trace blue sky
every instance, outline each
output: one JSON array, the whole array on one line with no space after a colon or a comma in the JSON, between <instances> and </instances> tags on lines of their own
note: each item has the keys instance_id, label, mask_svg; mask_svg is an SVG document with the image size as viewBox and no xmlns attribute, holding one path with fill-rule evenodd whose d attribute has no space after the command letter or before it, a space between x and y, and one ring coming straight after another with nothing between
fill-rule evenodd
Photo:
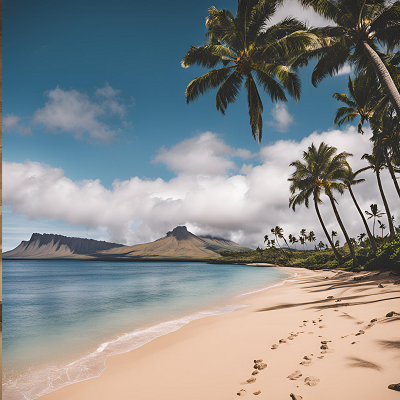
<instances>
[{"instance_id":1,"label":"blue sky","mask_svg":"<svg viewBox=\"0 0 400 400\"><path fill-rule=\"evenodd\" d=\"M310 84L312 66L301 70L302 96L298 104L291 100L284 106L273 106L266 93L262 97L264 104L264 134L262 145L256 144L251 135L245 94L222 115L215 109L215 92L211 92L187 106L184 93L187 83L206 71L199 67L182 68L180 62L190 45L202 45L206 31L204 23L209 6L236 10L236 1L155 1L149 2L127 1L27 1L15 0L3 2L3 159L12 169L5 169L3 229L5 250L15 247L22 240L27 240L33 231L58 233L133 243L157 238L169 224L185 223L198 233L220 233L254 246L262 236L263 227L242 228L239 221L233 224L178 212L168 220L163 212L163 222L149 221L139 210L133 215L114 217L87 220L64 216L80 208L83 200L72 195L93 181L102 187L99 193L92 196L104 196L104 203L98 213L112 214L112 207L105 199L115 194L114 181L131 182L135 178L143 184L164 181L169 193L179 177L191 175L192 182L205 174L200 165L196 170L186 170L197 155L203 162L211 152L210 163L228 161L233 164L221 166L222 170L207 172L209 176L219 176L228 179L249 174L251 168L264 165L266 161L262 154L281 141L299 143L316 131L320 133L334 131L333 121L338 102L330 97L335 91L346 92L347 73L323 81L317 89ZM25 191L18 196L6 183L13 177L18 189L23 189L37 166L44 173L42 181L48 179L51 171L63 169L59 178L75 186L65 190L70 202L51 211L42 209L34 203L40 198L43 205L48 201L57 208L57 200L43 197L48 193L41 188L40 197ZM324 21L312 12L301 9L295 0L289 0L279 12L275 20L291 13L315 25ZM132 204L138 202L144 192L165 202L183 200L175 193L161 195L155 187L132 192ZM193 152L184 166L176 163ZM185 196L190 192L180 185L178 192ZM287 175L281 170L280 180L286 181ZM198 147L198 138L207 145ZM240 153L239 149L246 149L249 153ZM267 186L270 177L266 176L264 181Z\"/></svg>"}]
</instances>

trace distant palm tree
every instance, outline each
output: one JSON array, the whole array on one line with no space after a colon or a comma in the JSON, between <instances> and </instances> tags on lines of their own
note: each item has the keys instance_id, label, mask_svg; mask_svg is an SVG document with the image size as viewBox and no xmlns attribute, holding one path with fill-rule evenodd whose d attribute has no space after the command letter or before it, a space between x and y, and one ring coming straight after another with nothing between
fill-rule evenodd
<instances>
[{"instance_id":1,"label":"distant palm tree","mask_svg":"<svg viewBox=\"0 0 400 400\"><path fill-rule=\"evenodd\" d=\"M328 145L322 142L317 149L313 143L308 149L308 151L303 153L303 159L307 162L303 163L297 160L289 165L297 167L296 171L289 180L293 182L291 186L291 190L292 196L289 201L290 204L305 202L312 193L318 190L318 194L322 192L328 197L336 218L345 238L353 260L353 266L358 267L358 261L352 244L336 207L337 202L333 194L333 190L343 194L345 186L341 181L343 177L347 163L346 158L352 154L344 152L337 154L337 148ZM326 231L327 238L331 241L328 232ZM295 196L296 190L300 192Z\"/></svg>"},{"instance_id":2,"label":"distant palm tree","mask_svg":"<svg viewBox=\"0 0 400 400\"><path fill-rule=\"evenodd\" d=\"M370 155L365 153L361 158L367 160L369 164L369 168L372 169L375 174L376 175L379 189L385 209L388 220L389 229L390 233L390 239L393 239L394 235L395 235L389 207L383 188L380 175L380 172L384 167L385 160L382 152L377 149Z\"/></svg>"},{"instance_id":3,"label":"distant palm tree","mask_svg":"<svg viewBox=\"0 0 400 400\"><path fill-rule=\"evenodd\" d=\"M305 244L307 249L306 239L307 241L307 233L305 228L302 228L300 232L300 236L303 240L301 241L300 239L302 246L303 244L303 248Z\"/></svg>"},{"instance_id":4,"label":"distant palm tree","mask_svg":"<svg viewBox=\"0 0 400 400\"><path fill-rule=\"evenodd\" d=\"M289 206L295 211L296 206L304 203L307 208L309 207L309 201L312 196L314 207L323 230L339 264L343 263L342 257L335 247L326 228L319 210L319 204L323 202L320 197L324 189L322 184L325 180L326 171L328 167L332 154L324 143L322 143L317 151L313 143L307 150L303 152L303 161L297 160L291 163L290 166L294 166L296 170L287 181L291 182L290 188L291 196L289 200Z\"/></svg>"},{"instance_id":5,"label":"distant palm tree","mask_svg":"<svg viewBox=\"0 0 400 400\"><path fill-rule=\"evenodd\" d=\"M287 18L273 26L265 26L274 14L281 0L238 0L236 16L226 9L219 10L214 7L210 7L208 17L206 21L208 43L202 46L191 46L183 59L182 64L184 68L197 64L212 70L188 83L186 91L187 104L212 88L219 88L216 97L216 108L224 115L229 103L235 102L243 83L247 92L251 128L254 139L261 142L263 125L262 118L263 105L257 88L257 84L270 95L272 101L287 101L284 88L298 102L300 95L300 81L296 73L290 68L289 60L307 49L318 47L321 41L318 36L308 30L305 24L293 18ZM214 68L220 66L219 70Z\"/></svg>"},{"instance_id":6,"label":"distant palm tree","mask_svg":"<svg viewBox=\"0 0 400 400\"><path fill-rule=\"evenodd\" d=\"M310 231L308 236L308 240L310 243L316 241L316 237L314 232L312 231Z\"/></svg>"},{"instance_id":7,"label":"distant palm tree","mask_svg":"<svg viewBox=\"0 0 400 400\"><path fill-rule=\"evenodd\" d=\"M358 243L361 244L366 235L366 233L362 232L364 233L360 233L360 235L356 238L358 239Z\"/></svg>"},{"instance_id":8,"label":"distant palm tree","mask_svg":"<svg viewBox=\"0 0 400 400\"><path fill-rule=\"evenodd\" d=\"M382 240L383 238L383 232L385 228L386 230L386 226L379 220L378 221L379 225L379 229L382 229Z\"/></svg>"},{"instance_id":9,"label":"distant palm tree","mask_svg":"<svg viewBox=\"0 0 400 400\"><path fill-rule=\"evenodd\" d=\"M283 250L282 249L279 243L278 238L279 236L280 238L284 235L282 235L282 231L283 231L281 227L277 226L276 227L271 229L271 231L275 236L275 238L276 242L281 250Z\"/></svg>"},{"instance_id":10,"label":"distant palm tree","mask_svg":"<svg viewBox=\"0 0 400 400\"><path fill-rule=\"evenodd\" d=\"M333 242L334 238L335 237L338 235L337 232L332 230L331 234L332 240Z\"/></svg>"},{"instance_id":11,"label":"distant palm tree","mask_svg":"<svg viewBox=\"0 0 400 400\"><path fill-rule=\"evenodd\" d=\"M375 238L374 231L376 217L377 219L385 214L378 210L377 204L371 204L370 206L371 212L367 211L365 211L365 214L368 215L368 219L374 218L373 219L373 235Z\"/></svg>"},{"instance_id":12,"label":"distant palm tree","mask_svg":"<svg viewBox=\"0 0 400 400\"><path fill-rule=\"evenodd\" d=\"M357 210L358 211L368 235L372 250L376 254L377 249L374 237L370 230L367 222L360 207L359 206L352 189L352 186L356 185L365 181L365 179L356 179L358 174L359 174L365 170L365 168L359 170L354 173L352 169L347 163L347 168L344 173L343 180L348 190Z\"/></svg>"},{"instance_id":13,"label":"distant palm tree","mask_svg":"<svg viewBox=\"0 0 400 400\"><path fill-rule=\"evenodd\" d=\"M319 29L326 40L326 46L322 49L317 49L309 52L298 59L294 66L306 65L311 58L317 56L319 60L312 73L312 82L315 86L328 75L333 76L349 61L359 71L372 68L379 80L384 90L388 94L390 101L400 116L400 94L397 88L399 84L399 77L388 61L388 57L380 51L382 45L387 47L389 51L397 47L400 39L399 29L400 11L400 1L392 3L381 0L299 0L305 6L311 6L316 12L333 21L336 26L327 26Z\"/></svg>"}]
</instances>

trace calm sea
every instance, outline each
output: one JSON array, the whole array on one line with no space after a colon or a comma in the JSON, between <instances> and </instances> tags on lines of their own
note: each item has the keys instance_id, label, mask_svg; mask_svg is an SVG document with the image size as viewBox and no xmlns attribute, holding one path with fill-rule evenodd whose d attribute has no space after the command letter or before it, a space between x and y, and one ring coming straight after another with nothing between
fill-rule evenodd
<instances>
[{"instance_id":1,"label":"calm sea","mask_svg":"<svg viewBox=\"0 0 400 400\"><path fill-rule=\"evenodd\" d=\"M33 399L69 384L98 376L104 370L107 357L137 348L157 337L178 329L190 321L208 316L230 312L247 304L243 294L278 284L289 275L274 268L267 268L199 263L149 262L89 262L64 260L16 261L4 260L3 268L3 400Z\"/></svg>"}]
</instances>

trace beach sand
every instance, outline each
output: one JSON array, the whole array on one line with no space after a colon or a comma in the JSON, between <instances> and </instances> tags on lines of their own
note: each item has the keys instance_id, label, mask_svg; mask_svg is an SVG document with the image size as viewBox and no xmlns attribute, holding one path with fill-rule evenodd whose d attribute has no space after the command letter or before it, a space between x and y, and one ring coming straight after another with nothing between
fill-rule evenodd
<instances>
[{"instance_id":1,"label":"beach sand","mask_svg":"<svg viewBox=\"0 0 400 400\"><path fill-rule=\"evenodd\" d=\"M298 274L283 285L243 297L243 303L250 306L227 314L205 318L191 322L177 331L158 338L138 349L107 359L106 368L100 377L67 386L40 398L44 400L202 400L206 399L221 400L237 399L239 394L252 398L279 400L291 399L316 400L373 400L400 399L400 392L388 389L388 385L400 383L400 276L376 272L357 274L329 271L312 271L301 269L286 268L283 270ZM298 370L302 376L292 380L287 377ZM254 360L263 360L257 363L259 369L254 369Z\"/></svg>"}]
</instances>

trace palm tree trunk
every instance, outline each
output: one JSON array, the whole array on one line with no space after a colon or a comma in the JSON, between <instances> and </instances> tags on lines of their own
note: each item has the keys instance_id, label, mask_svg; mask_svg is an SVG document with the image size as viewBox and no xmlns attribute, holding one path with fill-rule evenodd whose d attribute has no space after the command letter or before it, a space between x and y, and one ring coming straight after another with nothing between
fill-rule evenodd
<instances>
[{"instance_id":1,"label":"palm tree trunk","mask_svg":"<svg viewBox=\"0 0 400 400\"><path fill-rule=\"evenodd\" d=\"M400 115L400 94L389 73L386 67L378 55L369 45L366 40L363 43L364 50L368 58L370 63L374 69L377 76L378 76L379 80L385 91L388 95L393 106L396 110L398 115Z\"/></svg>"},{"instance_id":2,"label":"palm tree trunk","mask_svg":"<svg viewBox=\"0 0 400 400\"><path fill-rule=\"evenodd\" d=\"M392 220L389 207L383 189L380 177L380 171L378 170L377 169L376 173L378 184L378 185L380 192L384 205L388 220L390 235L390 239L394 238L395 234Z\"/></svg>"},{"instance_id":3,"label":"palm tree trunk","mask_svg":"<svg viewBox=\"0 0 400 400\"><path fill-rule=\"evenodd\" d=\"M367 222L357 202L353 192L350 185L349 187L348 185L349 192L358 211L364 224L366 230L370 241L373 252L376 253L377 249L377 248L373 235L372 235Z\"/></svg>"},{"instance_id":4,"label":"palm tree trunk","mask_svg":"<svg viewBox=\"0 0 400 400\"><path fill-rule=\"evenodd\" d=\"M352 244L345 228L338 212L335 203L334 199L332 196L328 196L330 200L335 216L340 226L350 250L351 255L353 260L353 267L358 267L359 265L357 258L355 254L354 248Z\"/></svg>"},{"instance_id":5,"label":"palm tree trunk","mask_svg":"<svg viewBox=\"0 0 400 400\"><path fill-rule=\"evenodd\" d=\"M384 149L384 154L386 162L388 168L393 181L398 195L400 198L400 188L394 172L393 167L391 163L391 161L387 153L387 151L388 150Z\"/></svg>"},{"instance_id":6,"label":"palm tree trunk","mask_svg":"<svg viewBox=\"0 0 400 400\"><path fill-rule=\"evenodd\" d=\"M321 225L326 236L334 252L336 258L339 264L343 264L343 260L337 249L335 247L332 240L331 239L327 230L322 219L321 215L319 211L318 204L316 199L314 195L314 203L315 209Z\"/></svg>"}]
</instances>

